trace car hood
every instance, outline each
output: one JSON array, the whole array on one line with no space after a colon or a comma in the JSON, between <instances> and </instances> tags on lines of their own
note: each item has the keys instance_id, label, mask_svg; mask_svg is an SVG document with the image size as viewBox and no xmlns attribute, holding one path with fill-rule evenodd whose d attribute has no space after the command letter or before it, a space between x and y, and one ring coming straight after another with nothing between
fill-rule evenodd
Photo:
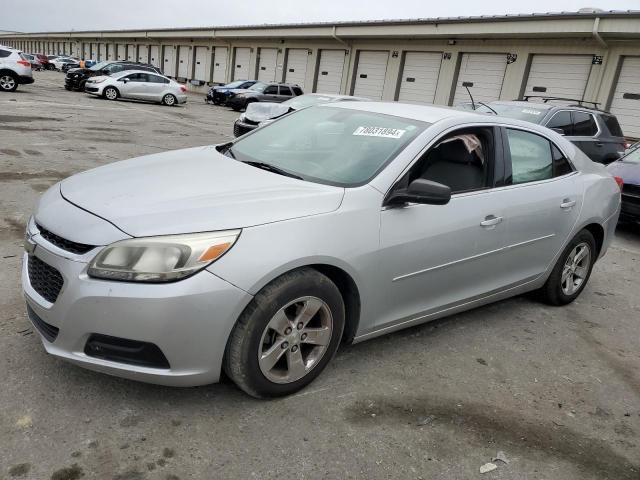
<instances>
[{"instance_id":1,"label":"car hood","mask_svg":"<svg viewBox=\"0 0 640 480\"><path fill-rule=\"evenodd\" d=\"M608 172L612 175L621 177L624 183L629 184L640 185L640 164L636 163L627 162L621 161L617 161L608 165L607 168Z\"/></svg>"},{"instance_id":2,"label":"car hood","mask_svg":"<svg viewBox=\"0 0 640 480\"><path fill-rule=\"evenodd\" d=\"M61 194L69 202L110 222L126 233L134 237L198 232L240 228L331 212L340 206L344 193L343 188L312 183L277 174L251 166L222 155L212 146L207 146L155 154L115 163L72 176L61 183Z\"/></svg>"},{"instance_id":3,"label":"car hood","mask_svg":"<svg viewBox=\"0 0 640 480\"><path fill-rule=\"evenodd\" d=\"M88 73L92 73L92 71L86 68L69 68L68 73L82 73L86 74Z\"/></svg>"},{"instance_id":4,"label":"car hood","mask_svg":"<svg viewBox=\"0 0 640 480\"><path fill-rule=\"evenodd\" d=\"M289 112L291 107L280 103L268 102L257 102L255 103L250 103L247 107L244 116L247 119L254 122L261 122L270 119L277 118Z\"/></svg>"}]
</instances>

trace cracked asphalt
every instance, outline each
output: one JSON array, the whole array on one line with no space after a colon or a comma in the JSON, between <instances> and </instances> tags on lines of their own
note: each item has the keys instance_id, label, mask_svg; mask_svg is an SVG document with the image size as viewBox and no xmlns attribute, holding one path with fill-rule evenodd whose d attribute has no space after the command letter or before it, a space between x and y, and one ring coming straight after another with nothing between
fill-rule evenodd
<instances>
[{"instance_id":1,"label":"cracked asphalt","mask_svg":"<svg viewBox=\"0 0 640 480\"><path fill-rule=\"evenodd\" d=\"M24 225L40 194L58 180L85 169L136 156L167 150L221 142L232 137L232 122L237 114L224 108L205 105L202 96L191 95L187 105L173 108L130 102L111 102L64 90L62 73L37 71L35 83L0 97L0 479L227 479L407 479L640 480L640 227L620 227L610 251L596 266L590 281L579 300L565 308L548 307L525 295L342 349L317 381L294 397L259 402L243 394L228 381L205 387L178 389L142 384L87 371L46 355L27 318L19 285ZM497 470L480 475L480 467L494 458L501 450L510 463L496 462Z\"/></svg>"}]
</instances>

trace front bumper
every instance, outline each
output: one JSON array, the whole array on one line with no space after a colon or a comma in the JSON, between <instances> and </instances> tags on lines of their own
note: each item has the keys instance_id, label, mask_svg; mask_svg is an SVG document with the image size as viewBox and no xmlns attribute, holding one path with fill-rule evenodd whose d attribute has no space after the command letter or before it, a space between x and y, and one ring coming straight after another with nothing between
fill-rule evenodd
<instances>
[{"instance_id":1,"label":"front bumper","mask_svg":"<svg viewBox=\"0 0 640 480\"><path fill-rule=\"evenodd\" d=\"M238 137L255 129L260 125L243 122L239 120L235 120L234 127L233 129L235 137Z\"/></svg>"},{"instance_id":2,"label":"front bumper","mask_svg":"<svg viewBox=\"0 0 640 480\"><path fill-rule=\"evenodd\" d=\"M223 104L228 107L233 108L237 108L241 109L246 107L247 102L246 98L238 96L234 96L230 98L227 98L225 102Z\"/></svg>"},{"instance_id":3,"label":"front bumper","mask_svg":"<svg viewBox=\"0 0 640 480\"><path fill-rule=\"evenodd\" d=\"M65 88L72 89L79 89L81 81L84 80L82 76L78 77L75 77L68 75L66 76L65 77Z\"/></svg>"},{"instance_id":4,"label":"front bumper","mask_svg":"<svg viewBox=\"0 0 640 480\"><path fill-rule=\"evenodd\" d=\"M63 257L56 254L56 248L38 234L32 221L28 227L36 245L32 255L61 273L64 285L54 303L49 302L35 290L29 277L28 261L30 257L25 253L23 260L22 286L31 319L41 336L44 347L48 353L89 369L135 380L170 386L192 386L213 383L219 379L227 339L236 320L252 296L206 270L180 281L164 284L147 284L99 280L88 277L86 271L88 259L97 253L100 247L82 256L67 255ZM89 338L96 334L152 344L158 347L168 362L169 368L156 368L89 356L85 352ZM52 342L46 333L50 326L58 330Z\"/></svg>"}]
</instances>

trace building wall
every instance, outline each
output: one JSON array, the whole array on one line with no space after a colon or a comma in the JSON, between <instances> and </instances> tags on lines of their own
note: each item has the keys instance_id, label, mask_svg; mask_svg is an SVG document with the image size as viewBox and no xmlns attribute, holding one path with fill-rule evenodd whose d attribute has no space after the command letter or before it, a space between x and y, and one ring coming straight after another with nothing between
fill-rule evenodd
<instances>
[{"instance_id":1,"label":"building wall","mask_svg":"<svg viewBox=\"0 0 640 480\"><path fill-rule=\"evenodd\" d=\"M385 101L397 100L403 79L403 62L407 52L430 52L443 55L432 98L435 104L452 105L456 87L470 58L493 54L495 59L505 58L504 78L497 98L504 100L518 99L524 92L536 56L549 55L562 66L564 57L579 55L590 65L586 79L582 99L597 102L606 109L611 103L622 61L627 57L640 57L640 16L603 18L599 25L591 18L584 18L468 23L461 22L442 25L361 25L341 26L339 31L326 26L279 28L267 31L261 28L217 31L213 30L171 30L140 32L101 32L3 35L0 42L28 51L62 52L77 55L90 51L93 45L104 44L109 52L117 52L117 45L128 45L138 51L150 52L151 46L157 46L161 57L164 49L175 49L175 74L191 91L205 93L212 83L211 53L215 47L227 47L226 82L234 76L234 53L236 48L250 48L249 77L257 77L260 49L277 48L276 80L282 81L286 74L287 49L306 49L308 53L304 83L306 92L312 92L318 80L320 51L325 50L346 50L345 62L340 83L341 94L352 94L363 74L358 71L358 60L364 52L375 51L388 52L381 97ZM205 82L193 82L196 66L196 51L200 48L206 49ZM185 52L187 75L179 75L179 52ZM592 32L598 26L606 36L604 41L599 40ZM640 116L640 99L637 110Z\"/></svg>"}]
</instances>

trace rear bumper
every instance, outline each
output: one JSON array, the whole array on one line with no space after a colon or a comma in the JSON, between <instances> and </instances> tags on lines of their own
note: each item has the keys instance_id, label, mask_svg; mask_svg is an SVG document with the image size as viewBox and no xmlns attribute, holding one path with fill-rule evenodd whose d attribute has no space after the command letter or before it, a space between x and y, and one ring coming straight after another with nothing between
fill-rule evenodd
<instances>
[{"instance_id":1,"label":"rear bumper","mask_svg":"<svg viewBox=\"0 0 640 480\"><path fill-rule=\"evenodd\" d=\"M34 83L34 78L31 76L25 75L22 75L18 76L18 84L30 84Z\"/></svg>"},{"instance_id":2,"label":"rear bumper","mask_svg":"<svg viewBox=\"0 0 640 480\"><path fill-rule=\"evenodd\" d=\"M623 192L622 198L620 218L622 221L633 222L640 222L640 196L636 196L625 194Z\"/></svg>"}]
</instances>

